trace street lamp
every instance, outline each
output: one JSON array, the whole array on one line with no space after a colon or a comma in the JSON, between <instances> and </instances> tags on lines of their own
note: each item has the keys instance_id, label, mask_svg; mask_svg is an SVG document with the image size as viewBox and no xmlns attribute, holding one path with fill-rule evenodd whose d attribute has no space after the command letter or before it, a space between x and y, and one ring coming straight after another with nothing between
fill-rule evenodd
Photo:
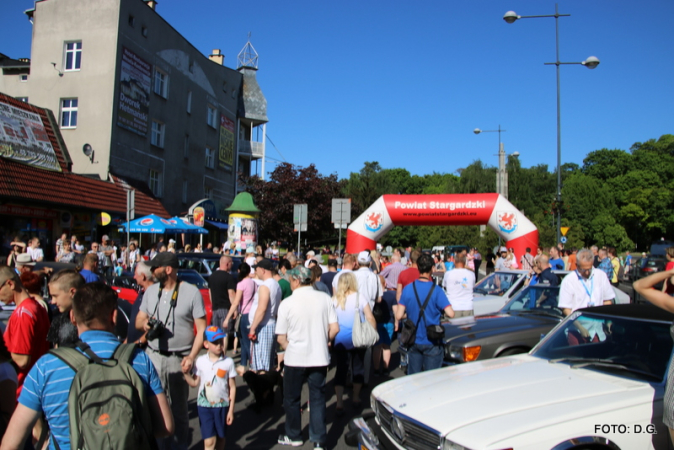
<instances>
[{"instance_id":1,"label":"street lamp","mask_svg":"<svg viewBox=\"0 0 674 450\"><path fill-rule=\"evenodd\" d=\"M505 132L506 130L501 129L499 124L498 130L482 130L477 128L472 131L477 135L484 132L499 132L499 162L496 182L497 188L497 193L503 196L507 199L508 197L508 180L505 160L505 156L509 156L505 152L503 144L501 142L501 132ZM514 152L511 156L519 157L519 152Z\"/></svg>"},{"instance_id":2,"label":"street lamp","mask_svg":"<svg viewBox=\"0 0 674 450\"><path fill-rule=\"evenodd\" d=\"M558 4L555 4L555 15L544 15L522 16L517 15L514 11L507 11L503 17L504 21L509 24L515 23L517 20L527 18L542 18L555 17L556 45L556 61L552 63L543 63L546 65L556 65L557 95L557 191L556 195L557 211L557 243L560 243L561 225L561 110L560 87L560 73L559 69L560 65L582 65L590 69L596 68L600 63L599 59L593 56L588 57L585 61L579 62L560 62L559 57L559 36L558 21L559 17L567 17L571 14L559 14L558 9Z\"/></svg>"}]
</instances>

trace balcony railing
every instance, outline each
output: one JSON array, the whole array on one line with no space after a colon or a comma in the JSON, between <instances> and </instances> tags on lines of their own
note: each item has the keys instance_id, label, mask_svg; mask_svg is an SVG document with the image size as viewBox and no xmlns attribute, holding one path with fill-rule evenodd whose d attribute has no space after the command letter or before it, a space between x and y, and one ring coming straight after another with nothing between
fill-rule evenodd
<instances>
[{"instance_id":1,"label":"balcony railing","mask_svg":"<svg viewBox=\"0 0 674 450\"><path fill-rule=\"evenodd\" d=\"M239 141L239 154L247 156L254 160L259 159L263 157L264 144L260 142L249 141L245 141L241 140L243 141Z\"/></svg>"}]
</instances>

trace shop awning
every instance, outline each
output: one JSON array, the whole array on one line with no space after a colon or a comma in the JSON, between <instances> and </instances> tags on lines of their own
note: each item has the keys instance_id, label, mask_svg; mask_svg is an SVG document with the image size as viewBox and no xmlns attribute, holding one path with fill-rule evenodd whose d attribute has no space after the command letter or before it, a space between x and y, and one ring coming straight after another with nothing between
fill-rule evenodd
<instances>
[{"instance_id":1,"label":"shop awning","mask_svg":"<svg viewBox=\"0 0 674 450\"><path fill-rule=\"evenodd\" d=\"M227 230L228 228L228 224L220 222L208 220L205 220L205 222L221 230Z\"/></svg>"}]
</instances>

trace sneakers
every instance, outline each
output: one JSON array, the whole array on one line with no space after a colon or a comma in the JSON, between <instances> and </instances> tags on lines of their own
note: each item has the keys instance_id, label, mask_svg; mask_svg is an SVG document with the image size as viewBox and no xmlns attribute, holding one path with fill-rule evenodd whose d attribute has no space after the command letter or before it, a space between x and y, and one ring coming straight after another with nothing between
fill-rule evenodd
<instances>
[{"instance_id":1,"label":"sneakers","mask_svg":"<svg viewBox=\"0 0 674 450\"><path fill-rule=\"evenodd\" d=\"M314 450L324 450L324 445L317 442L315 442L314 445Z\"/></svg>"},{"instance_id":2,"label":"sneakers","mask_svg":"<svg viewBox=\"0 0 674 450\"><path fill-rule=\"evenodd\" d=\"M286 435L280 435L277 442L282 445L288 445L294 447L299 447L303 445L303 441L299 440L293 440ZM318 447L321 448L322 450L322 447Z\"/></svg>"}]
</instances>

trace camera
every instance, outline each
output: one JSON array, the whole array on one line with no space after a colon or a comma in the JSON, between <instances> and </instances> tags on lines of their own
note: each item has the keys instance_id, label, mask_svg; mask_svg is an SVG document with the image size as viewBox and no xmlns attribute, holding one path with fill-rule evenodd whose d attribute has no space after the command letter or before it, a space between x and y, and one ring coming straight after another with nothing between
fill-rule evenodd
<instances>
[{"instance_id":1,"label":"camera","mask_svg":"<svg viewBox=\"0 0 674 450\"><path fill-rule=\"evenodd\" d=\"M157 339L162 336L165 329L165 325L159 320L151 317L148 321L148 325L150 328L146 334L146 340L151 341Z\"/></svg>"}]
</instances>

